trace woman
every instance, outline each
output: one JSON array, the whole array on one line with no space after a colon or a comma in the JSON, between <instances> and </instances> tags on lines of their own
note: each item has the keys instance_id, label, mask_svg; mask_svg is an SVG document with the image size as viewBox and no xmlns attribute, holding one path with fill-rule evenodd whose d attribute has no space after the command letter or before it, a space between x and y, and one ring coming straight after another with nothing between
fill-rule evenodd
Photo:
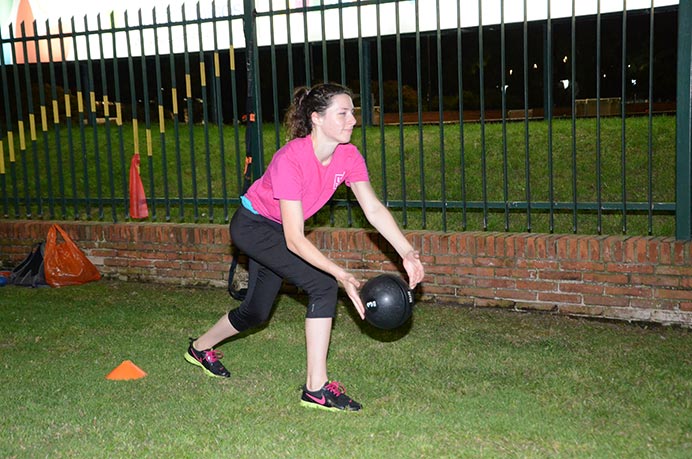
<instances>
[{"instance_id":1,"label":"woman","mask_svg":"<svg viewBox=\"0 0 692 459\"><path fill-rule=\"evenodd\" d=\"M342 384L327 380L327 357L333 318L336 310L338 285L342 286L363 320L365 311L358 292L360 283L352 274L323 255L305 236L304 222L327 203L341 183L350 186L367 219L387 240L402 258L411 289L424 278L424 270L418 254L404 236L388 210L377 198L370 184L364 159L350 140L356 122L350 90L340 85L327 83L296 90L285 122L290 141L276 153L263 176L256 180L241 199L242 205L231 219L230 228L233 243L248 256L248 291L241 305L224 316L210 329L196 340L192 339L185 357L187 361L201 367L209 376L230 377L229 373L219 360L221 354L212 348L225 339L263 323L267 320L284 279L302 289L309 296L305 323L307 356L307 375L300 404L323 409L357 411L362 406L347 396Z\"/></svg>"}]
</instances>

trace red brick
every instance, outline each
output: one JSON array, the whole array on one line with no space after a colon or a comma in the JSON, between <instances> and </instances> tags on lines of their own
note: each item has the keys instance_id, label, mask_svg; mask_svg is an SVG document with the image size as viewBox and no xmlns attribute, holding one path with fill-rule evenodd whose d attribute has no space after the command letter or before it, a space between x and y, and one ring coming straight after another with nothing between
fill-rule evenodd
<instances>
[{"instance_id":1,"label":"red brick","mask_svg":"<svg viewBox=\"0 0 692 459\"><path fill-rule=\"evenodd\" d=\"M686 277L682 278L677 276L649 275L634 274L629 277L632 285L644 285L662 287L669 287L673 288L682 286L683 287L692 287L692 279ZM688 285L684 285L686 281L689 281Z\"/></svg>"},{"instance_id":2,"label":"red brick","mask_svg":"<svg viewBox=\"0 0 692 459\"><path fill-rule=\"evenodd\" d=\"M571 283L561 282L558 286L558 291L562 292L583 294L602 295L604 291L604 287L599 285L595 285L584 283Z\"/></svg>"},{"instance_id":3,"label":"red brick","mask_svg":"<svg viewBox=\"0 0 692 459\"><path fill-rule=\"evenodd\" d=\"M595 262L586 261L576 262L571 262L560 262L560 269L568 271L582 271L587 272L602 271L605 269L605 265L601 263Z\"/></svg>"},{"instance_id":4,"label":"red brick","mask_svg":"<svg viewBox=\"0 0 692 459\"><path fill-rule=\"evenodd\" d=\"M654 295L656 298L669 299L681 300L686 301L692 301L692 290L678 290L657 288L654 291Z\"/></svg>"},{"instance_id":5,"label":"red brick","mask_svg":"<svg viewBox=\"0 0 692 459\"><path fill-rule=\"evenodd\" d=\"M538 301L562 304L582 304L582 295L578 294L557 293L549 292L539 292L537 297Z\"/></svg>"},{"instance_id":6,"label":"red brick","mask_svg":"<svg viewBox=\"0 0 692 459\"><path fill-rule=\"evenodd\" d=\"M605 308L601 306L585 305L574 305L568 304L566 305L561 305L559 308L560 313L571 315L589 316L596 317L604 316L603 315Z\"/></svg>"},{"instance_id":7,"label":"red brick","mask_svg":"<svg viewBox=\"0 0 692 459\"><path fill-rule=\"evenodd\" d=\"M483 288L498 288L511 289L515 288L516 282L511 279L489 278L476 279L475 286Z\"/></svg>"},{"instance_id":8,"label":"red brick","mask_svg":"<svg viewBox=\"0 0 692 459\"><path fill-rule=\"evenodd\" d=\"M431 284L426 284L422 287L425 294L430 294L439 295L443 294L448 295L455 295L457 292L456 288L448 286L443 286Z\"/></svg>"},{"instance_id":9,"label":"red brick","mask_svg":"<svg viewBox=\"0 0 692 459\"><path fill-rule=\"evenodd\" d=\"M537 293L533 291L521 290L511 290L497 289L495 292L495 296L498 298L502 298L515 300L526 301L535 301L537 298Z\"/></svg>"},{"instance_id":10,"label":"red brick","mask_svg":"<svg viewBox=\"0 0 692 459\"><path fill-rule=\"evenodd\" d=\"M457 266L454 270L454 275L465 275L477 277L489 277L494 276L495 272L494 268L477 267L473 267Z\"/></svg>"},{"instance_id":11,"label":"red brick","mask_svg":"<svg viewBox=\"0 0 692 459\"><path fill-rule=\"evenodd\" d=\"M542 271L545 270L555 270L559 269L560 264L556 261L546 260L540 260L519 258L512 262L519 268L534 269Z\"/></svg>"},{"instance_id":12,"label":"red brick","mask_svg":"<svg viewBox=\"0 0 692 459\"><path fill-rule=\"evenodd\" d=\"M518 279L516 282L516 286L518 289L536 291L556 291L557 289L558 283L554 282L550 282L538 280L534 280Z\"/></svg>"},{"instance_id":13,"label":"red brick","mask_svg":"<svg viewBox=\"0 0 692 459\"><path fill-rule=\"evenodd\" d=\"M625 274L619 273L595 273L583 272L582 278L584 282L595 283L625 284L629 284L629 276Z\"/></svg>"},{"instance_id":14,"label":"red brick","mask_svg":"<svg viewBox=\"0 0 692 459\"><path fill-rule=\"evenodd\" d=\"M546 271L540 271L540 279L545 280L550 280L573 281L582 281L582 273L577 271Z\"/></svg>"},{"instance_id":15,"label":"red brick","mask_svg":"<svg viewBox=\"0 0 692 459\"><path fill-rule=\"evenodd\" d=\"M424 268L427 274L439 274L452 275L456 272L458 268L452 265L444 264L432 264Z\"/></svg>"},{"instance_id":16,"label":"red brick","mask_svg":"<svg viewBox=\"0 0 692 459\"><path fill-rule=\"evenodd\" d=\"M519 278L524 279L538 279L538 273L536 270L532 270L515 268L494 268L494 275L498 277L509 277L517 279Z\"/></svg>"},{"instance_id":17,"label":"red brick","mask_svg":"<svg viewBox=\"0 0 692 459\"><path fill-rule=\"evenodd\" d=\"M623 286L605 286L605 294L611 296L624 296L629 297L648 298L652 298L653 290L649 287Z\"/></svg>"},{"instance_id":18,"label":"red brick","mask_svg":"<svg viewBox=\"0 0 692 459\"><path fill-rule=\"evenodd\" d=\"M679 305L680 310L683 311L688 312L692 312L692 302L680 302Z\"/></svg>"},{"instance_id":19,"label":"red brick","mask_svg":"<svg viewBox=\"0 0 692 459\"><path fill-rule=\"evenodd\" d=\"M655 267L654 271L656 275L671 276L683 276L687 277L692 276L692 266L679 265L665 266L659 266L661 265Z\"/></svg>"},{"instance_id":20,"label":"red brick","mask_svg":"<svg viewBox=\"0 0 692 459\"><path fill-rule=\"evenodd\" d=\"M655 265L632 263L634 264L622 264L608 263L605 268L609 272L641 273L653 273L655 269Z\"/></svg>"},{"instance_id":21,"label":"red brick","mask_svg":"<svg viewBox=\"0 0 692 459\"><path fill-rule=\"evenodd\" d=\"M596 295L584 295L583 299L583 303L589 305L612 306L618 306L623 307L628 306L629 302L628 298L622 297L615 297Z\"/></svg>"},{"instance_id":22,"label":"red brick","mask_svg":"<svg viewBox=\"0 0 692 459\"><path fill-rule=\"evenodd\" d=\"M637 298L631 298L629 305L632 307L642 309L654 309L673 310L677 309L678 302L674 300L665 300L658 298L651 298L647 299Z\"/></svg>"}]
</instances>

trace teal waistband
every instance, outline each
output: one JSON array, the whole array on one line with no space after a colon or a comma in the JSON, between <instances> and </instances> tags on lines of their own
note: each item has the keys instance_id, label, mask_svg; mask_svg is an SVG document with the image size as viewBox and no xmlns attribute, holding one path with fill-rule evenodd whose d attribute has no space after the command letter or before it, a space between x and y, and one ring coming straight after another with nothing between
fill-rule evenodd
<instances>
[{"instance_id":1,"label":"teal waistband","mask_svg":"<svg viewBox=\"0 0 692 459\"><path fill-rule=\"evenodd\" d=\"M244 195L243 194L240 198L242 204L244 208L255 214L259 215L259 213L254 209L250 200Z\"/></svg>"}]
</instances>

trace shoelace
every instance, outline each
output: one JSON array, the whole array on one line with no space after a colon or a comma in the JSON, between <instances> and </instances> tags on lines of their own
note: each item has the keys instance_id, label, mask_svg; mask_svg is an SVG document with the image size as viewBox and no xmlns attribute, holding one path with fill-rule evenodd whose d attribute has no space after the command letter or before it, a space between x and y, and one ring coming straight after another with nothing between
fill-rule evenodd
<instances>
[{"instance_id":1,"label":"shoelace","mask_svg":"<svg viewBox=\"0 0 692 459\"><path fill-rule=\"evenodd\" d=\"M323 388L333 393L334 395L339 396L344 393L345 393L345 389L344 387L340 382L336 381L332 381Z\"/></svg>"},{"instance_id":2,"label":"shoelace","mask_svg":"<svg viewBox=\"0 0 692 459\"><path fill-rule=\"evenodd\" d=\"M205 360L206 360L210 363L214 363L218 361L219 359L223 357L222 353L213 349L209 349L211 350L205 351Z\"/></svg>"}]
</instances>

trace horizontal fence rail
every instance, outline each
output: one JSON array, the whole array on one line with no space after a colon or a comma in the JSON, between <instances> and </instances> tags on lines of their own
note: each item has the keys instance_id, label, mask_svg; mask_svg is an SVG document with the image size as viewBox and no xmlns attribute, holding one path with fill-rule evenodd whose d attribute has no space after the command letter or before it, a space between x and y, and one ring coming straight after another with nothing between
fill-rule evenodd
<instances>
[{"instance_id":1,"label":"horizontal fence rail","mask_svg":"<svg viewBox=\"0 0 692 459\"><path fill-rule=\"evenodd\" d=\"M247 176L257 177L286 138L281 122L295 87L331 80L352 87L360 125L352 140L366 158L375 190L406 228L448 231L478 230L591 234L676 235L680 181L689 183L689 172L676 175L674 164L681 161L675 133L682 114L676 102L678 15L688 4L657 6L654 0L645 8L631 10L625 0L617 11L587 11L577 2L535 2L483 1L245 1L210 2L89 17L13 23L0 32L0 208L5 218L129 220L129 170L133 155L142 155L140 170L152 221L228 222ZM366 224L349 190L340 188L328 208L314 216L311 225L358 226ZM689 108L682 111L689 124Z\"/></svg>"}]
</instances>

